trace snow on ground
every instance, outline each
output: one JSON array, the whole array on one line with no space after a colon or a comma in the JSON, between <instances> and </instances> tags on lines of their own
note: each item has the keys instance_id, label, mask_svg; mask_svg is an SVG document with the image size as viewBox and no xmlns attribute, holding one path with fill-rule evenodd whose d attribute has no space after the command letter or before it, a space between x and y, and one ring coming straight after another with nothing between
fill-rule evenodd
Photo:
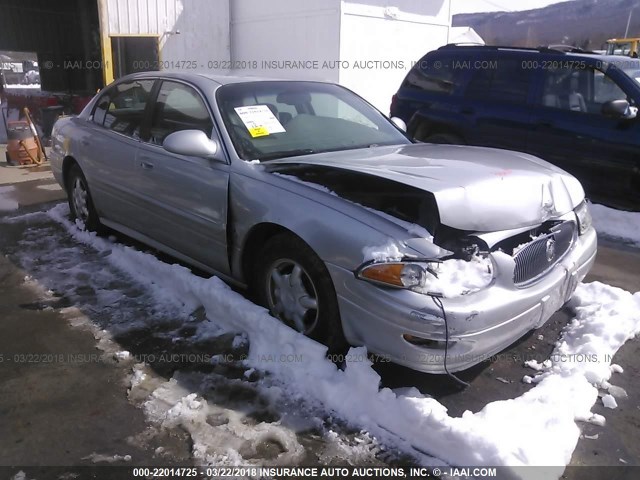
<instances>
[{"instance_id":1,"label":"snow on ground","mask_svg":"<svg viewBox=\"0 0 640 480\"><path fill-rule=\"evenodd\" d=\"M33 83L35 84L7 84L6 87L8 90L11 89L21 89L19 90L26 89L40 89L41 87L42 86L38 83Z\"/></svg>"},{"instance_id":2,"label":"snow on ground","mask_svg":"<svg viewBox=\"0 0 640 480\"><path fill-rule=\"evenodd\" d=\"M10 198L10 194L14 191L14 186L0 186L0 211L8 211L15 210L19 208L19 204L14 199Z\"/></svg>"},{"instance_id":3,"label":"snow on ground","mask_svg":"<svg viewBox=\"0 0 640 480\"><path fill-rule=\"evenodd\" d=\"M98 250L71 238L65 229L43 211L12 217L0 217L0 224L13 224L13 229L0 228L3 252L26 271L25 284L39 292L42 300L24 308L47 309L55 308L75 327L89 330L97 340L98 353L95 361L131 368L129 399L143 408L151 422L150 430L132 439L133 443L145 446L155 436L188 434L192 440L194 457L204 463L228 464L289 465L296 457L303 464L382 466L399 458L399 452L386 449L367 433L351 427L327 414L326 410L308 405L299 399L292 399L276 379L244 364L242 360L248 349L248 337L243 334L225 334L221 328L204 318L203 309L195 310L172 295L164 300L162 287L155 288L147 270L143 286L117 267L112 258L113 237L103 239ZM172 463L183 454L170 447L155 453ZM96 452L97 455L123 454L127 452ZM151 262L167 266L149 255Z\"/></svg>"},{"instance_id":4,"label":"snow on ground","mask_svg":"<svg viewBox=\"0 0 640 480\"><path fill-rule=\"evenodd\" d=\"M620 238L640 247L640 212L630 212L618 210L597 204L591 204L589 207L593 220L594 227L599 234L603 234L612 237Z\"/></svg>"},{"instance_id":5,"label":"snow on ground","mask_svg":"<svg viewBox=\"0 0 640 480\"><path fill-rule=\"evenodd\" d=\"M536 465L555 466L558 478L570 460L580 435L579 420L604 425L605 418L590 412L598 397L598 388L616 392L610 381L613 373L621 370L611 365L612 356L629 339L640 333L640 296L597 282L579 285L572 303L577 315L567 326L548 361L535 365L535 376L526 378L536 386L518 398L490 403L477 413L467 411L460 417L451 417L441 403L413 389L393 390L379 388L380 378L366 359L364 348L353 349L351 357L360 361L349 362L344 372L325 359L325 347L289 329L215 277L207 279L195 276L185 267L163 263L153 256L79 230L66 219L68 212L66 205L59 205L48 212L51 217L63 224L75 239L92 247L108 261L146 286L157 300L187 312L203 304L209 322L203 327L230 332L246 332L250 347L244 361L249 378L257 372L268 372L271 383L262 389L262 393L279 401L285 399L323 409L330 414L364 430L387 446L403 450L424 465L464 465L511 466ZM168 385L156 388L146 407L150 414L168 425L181 425L194 436L194 454L205 461L233 463L240 446L232 444L225 458L210 456L206 444L215 440L207 427L219 412L214 401L209 403L189 389L179 390ZM278 431L275 441L294 460L299 453L287 432ZM526 476L527 470L514 470L513 477ZM258 429L250 435L272 435L268 428L264 433ZM138 374L133 383L141 382Z\"/></svg>"}]
</instances>

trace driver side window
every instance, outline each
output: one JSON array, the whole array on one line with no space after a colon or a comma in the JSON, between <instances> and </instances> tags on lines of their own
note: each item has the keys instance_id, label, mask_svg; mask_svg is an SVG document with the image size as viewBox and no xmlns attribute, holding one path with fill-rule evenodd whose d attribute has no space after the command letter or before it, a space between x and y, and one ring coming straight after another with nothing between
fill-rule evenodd
<instances>
[{"instance_id":1,"label":"driver side window","mask_svg":"<svg viewBox=\"0 0 640 480\"><path fill-rule=\"evenodd\" d=\"M614 80L602 71L588 67L586 68L560 68L546 70L542 100L543 106L582 113L601 114L603 104L613 100L627 99L627 96Z\"/></svg>"},{"instance_id":2,"label":"driver side window","mask_svg":"<svg viewBox=\"0 0 640 480\"><path fill-rule=\"evenodd\" d=\"M158 145L162 145L163 141L170 134L182 130L202 130L208 137L212 136L213 122L208 110L202 98L194 88L178 82L164 81L159 91L151 125L151 142Z\"/></svg>"}]
</instances>

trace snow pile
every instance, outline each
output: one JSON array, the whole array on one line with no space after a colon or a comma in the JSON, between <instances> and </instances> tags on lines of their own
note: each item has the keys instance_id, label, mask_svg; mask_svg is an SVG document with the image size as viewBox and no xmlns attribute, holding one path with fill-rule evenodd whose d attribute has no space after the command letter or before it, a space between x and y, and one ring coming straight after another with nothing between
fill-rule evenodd
<instances>
[{"instance_id":1,"label":"snow pile","mask_svg":"<svg viewBox=\"0 0 640 480\"><path fill-rule=\"evenodd\" d=\"M438 275L426 274L424 286L414 289L424 293L440 293L449 298L456 297L480 290L488 286L493 280L492 262L489 257L474 255L470 261L458 259L451 259L440 262L430 262L430 268ZM403 260L404 255L395 240L389 239L388 244L363 248L364 261L386 262Z\"/></svg>"},{"instance_id":2,"label":"snow pile","mask_svg":"<svg viewBox=\"0 0 640 480\"><path fill-rule=\"evenodd\" d=\"M618 210L597 204L591 204L589 207L595 229L599 233L626 240L640 247L640 212L630 212Z\"/></svg>"},{"instance_id":3,"label":"snow pile","mask_svg":"<svg viewBox=\"0 0 640 480\"><path fill-rule=\"evenodd\" d=\"M532 379L537 385L519 398L490 403L478 413L466 412L459 418L449 416L446 408L433 398L425 397L415 390L395 392L387 388L379 389L380 378L366 359L365 348L352 349L350 357L359 360L349 362L343 372L325 359L325 347L288 328L269 315L265 309L252 304L217 278L204 279L193 275L185 267L165 264L151 256L79 231L64 219L66 206L57 206L50 214L66 225L74 237L100 250L109 249L108 256L115 264L165 297L183 305L203 305L210 320L230 331L245 331L251 340L246 365L260 371L268 370L292 399L316 402L339 417L370 432L387 444L403 449L424 464L509 466L538 465L555 466L558 477L567 465L580 435L577 419L602 424L604 419L589 412L599 396L596 386L606 386L612 374L611 357L625 342L640 332L640 293L634 294L599 283L578 286L575 299L576 317L569 325L542 373ZM186 394L173 399L175 418L190 418L197 423L204 408L199 399ZM522 471L513 471L515 476L527 474Z\"/></svg>"},{"instance_id":4,"label":"snow pile","mask_svg":"<svg viewBox=\"0 0 640 480\"><path fill-rule=\"evenodd\" d=\"M475 255L468 261L457 259L450 259L438 264L435 270L437 277L427 276L427 281L425 285L421 290L424 292L438 292L443 294L447 298L452 298L478 291L488 286L493 281L492 265L491 260L487 257L483 257Z\"/></svg>"},{"instance_id":5,"label":"snow pile","mask_svg":"<svg viewBox=\"0 0 640 480\"><path fill-rule=\"evenodd\" d=\"M380 246L376 246L364 247L362 252L364 256L364 262L372 260L377 262L394 261L400 261L404 256L398 245L394 240L390 238L387 244Z\"/></svg>"},{"instance_id":6,"label":"snow pile","mask_svg":"<svg viewBox=\"0 0 640 480\"><path fill-rule=\"evenodd\" d=\"M131 455L111 455L99 454L94 452L90 455L81 458L84 460L89 460L93 463L98 463L102 462L111 463L124 461L125 462L131 462Z\"/></svg>"}]
</instances>

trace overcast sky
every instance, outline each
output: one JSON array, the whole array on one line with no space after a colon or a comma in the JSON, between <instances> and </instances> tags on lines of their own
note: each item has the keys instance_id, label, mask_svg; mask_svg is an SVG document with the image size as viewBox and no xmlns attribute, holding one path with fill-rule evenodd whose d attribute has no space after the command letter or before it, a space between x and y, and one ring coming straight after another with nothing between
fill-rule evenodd
<instances>
[{"instance_id":1,"label":"overcast sky","mask_svg":"<svg viewBox=\"0 0 640 480\"><path fill-rule=\"evenodd\" d=\"M452 10L452 14L465 13L485 12L494 11L516 11L540 8L557 2L558 4L559 0L519 0L515 2L512 0L451 0Z\"/></svg>"}]
</instances>

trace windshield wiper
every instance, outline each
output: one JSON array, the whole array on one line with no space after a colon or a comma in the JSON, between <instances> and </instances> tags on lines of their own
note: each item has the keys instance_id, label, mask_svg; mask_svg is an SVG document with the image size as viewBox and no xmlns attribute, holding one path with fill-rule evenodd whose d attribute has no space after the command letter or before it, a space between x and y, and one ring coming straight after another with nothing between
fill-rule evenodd
<instances>
[{"instance_id":1,"label":"windshield wiper","mask_svg":"<svg viewBox=\"0 0 640 480\"><path fill-rule=\"evenodd\" d=\"M303 155L312 154L316 151L312 149L293 149L295 150L290 150L274 152L264 155L259 158L260 161L266 161L280 158L289 157L299 156Z\"/></svg>"}]
</instances>

